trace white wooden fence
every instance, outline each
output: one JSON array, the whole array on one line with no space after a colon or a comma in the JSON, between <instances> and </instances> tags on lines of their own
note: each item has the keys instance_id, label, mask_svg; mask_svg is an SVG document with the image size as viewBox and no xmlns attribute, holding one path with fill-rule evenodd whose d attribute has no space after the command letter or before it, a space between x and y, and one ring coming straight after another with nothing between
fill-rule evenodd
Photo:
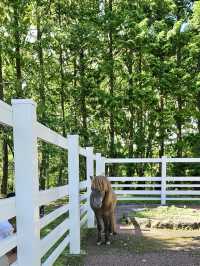
<instances>
[{"instance_id":1,"label":"white wooden fence","mask_svg":"<svg viewBox=\"0 0 200 266\"><path fill-rule=\"evenodd\" d=\"M119 177L108 177L112 183L112 186L118 196L118 200L123 201L161 201L161 204L166 204L167 201L195 201L200 200L200 177L197 176L193 177L177 177L167 176L167 163L200 163L200 158L167 158L165 155L161 158L126 158L116 159L100 157L97 159L102 162L100 162L101 172L105 174L105 168L107 163L108 164L147 163L161 163L161 177L125 177L127 176ZM197 188L194 190L190 189L192 188Z\"/></svg>"},{"instance_id":2,"label":"white wooden fence","mask_svg":"<svg viewBox=\"0 0 200 266\"><path fill-rule=\"evenodd\" d=\"M17 224L17 233L1 241L0 242L0 257L12 249L17 246L17 260L12 266L48 266L53 265L56 260L68 245L70 254L79 254L81 249L80 240L80 230L82 226L94 227L94 216L89 204L90 186L90 176L105 174L105 168L106 164L125 163L162 163L162 177L109 177L116 192L119 200L161 200L161 204L165 204L167 200L199 200L200 190L176 190L179 188L187 188L200 187L200 184L173 184L174 180L179 182L186 181L193 182L200 181L200 177L171 177L167 176L167 163L186 162L200 162L200 158L168 158L164 157L155 159L109 159L102 157L100 153L94 154L92 147L83 148L79 146L79 137L76 135L69 135L65 138L36 121L36 104L31 100L13 100L11 107L0 100L0 123L13 128L15 172L15 184L16 196L12 198L0 200L0 220L5 220L16 216ZM39 191L38 166L38 154L37 145L38 139L52 144L65 150L68 152L68 162L66 162L68 170L68 184L60 187L50 189L43 191ZM68 197L69 202L40 219L39 216L39 207L65 197ZM69 216L46 236L40 239L40 230L65 213ZM79 157L83 155L86 159L87 179L80 182L79 177ZM41 265L41 259L65 234L66 236L55 249L54 249L46 260ZM96 163L96 173L94 173L94 163ZM140 182L146 182L142 185Z\"/></svg>"},{"instance_id":3,"label":"white wooden fence","mask_svg":"<svg viewBox=\"0 0 200 266\"><path fill-rule=\"evenodd\" d=\"M80 254L80 228L87 224L88 227L94 227L94 218L93 213L89 205L90 183L90 176L94 176L94 162L96 158L91 147L83 148L79 146L79 139L77 135L69 135L67 139L46 127L38 122L36 116L36 104L31 100L12 100L12 107L0 101L0 123L13 128L15 172L15 186L16 196L12 198L0 200L0 220L5 220L16 217L17 225L17 233L1 241L0 242L0 257L12 249L17 246L17 261L12 265L25 266L37 266L41 265L41 259L60 238L67 233L66 237L60 243L42 265L47 266L53 265L55 261L65 248L69 245L70 254ZM38 166L38 159L37 142L39 139L57 146L68 152L68 178L69 182L66 185L44 191L39 191ZM64 197L69 197L69 203L58 208L49 214L40 219L39 216L39 206L46 205ZM69 212L68 218L61 223L46 236L40 240L40 230L62 215ZM86 156L87 172L87 179L83 181L79 182L79 156ZM82 193L83 190L87 192Z\"/></svg>"}]
</instances>

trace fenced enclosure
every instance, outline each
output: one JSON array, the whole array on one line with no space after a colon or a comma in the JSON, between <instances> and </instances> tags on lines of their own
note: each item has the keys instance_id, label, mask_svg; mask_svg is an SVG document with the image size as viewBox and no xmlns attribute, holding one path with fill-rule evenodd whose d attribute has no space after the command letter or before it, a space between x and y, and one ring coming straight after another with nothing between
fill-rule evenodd
<instances>
[{"instance_id":1,"label":"fenced enclosure","mask_svg":"<svg viewBox=\"0 0 200 266\"><path fill-rule=\"evenodd\" d=\"M177 177L167 176L167 164L187 162L192 163L200 163L200 158L166 158L168 157L137 159L132 158L126 159L111 159L102 157L100 153L94 154L92 147L80 148L78 135L69 135L65 138L37 121L36 112L36 104L30 100L13 100L11 107L0 100L0 124L6 125L13 128L15 170L15 186L16 196L11 199L0 199L0 220L5 220L16 216L17 226L17 233L1 241L0 242L0 256L4 255L10 250L17 246L17 261L12 265L25 266L48 266L53 265L56 260L68 245L70 254L80 254L81 248L81 227L85 226L90 227L94 227L94 216L89 204L90 188L90 175L105 175L105 168L107 164L148 163L157 163L161 164L161 177L113 177L109 176L113 188L118 196L118 201L139 200L151 201L160 200L161 204L165 204L169 200L184 200L193 201L200 200L200 177ZM68 172L68 184L43 191L39 191L38 164L38 139L52 144L66 151L68 155L68 161L66 161ZM54 210L40 219L39 214L39 206L46 205L61 198L66 198L66 203L62 206ZM64 213L68 214L66 219L58 225L43 238L40 235L41 230L52 222ZM86 159L86 179L80 182L80 165L79 160L81 155ZM64 235L64 238L51 253L41 265L41 260L44 256Z\"/></svg>"},{"instance_id":2,"label":"fenced enclosure","mask_svg":"<svg viewBox=\"0 0 200 266\"><path fill-rule=\"evenodd\" d=\"M165 155L161 158L143 158L115 159L102 159L102 166L105 170L105 164L123 164L132 163L136 164L143 163L157 163L161 164L161 177L154 176L146 177L108 177L112 183L112 186L118 196L118 200L128 201L132 200L137 201L141 200L144 201L159 201L163 204L166 204L167 201L200 201L200 177L196 176L195 177L179 176L167 176L167 164L172 163L200 163L200 158L167 158Z\"/></svg>"}]
</instances>

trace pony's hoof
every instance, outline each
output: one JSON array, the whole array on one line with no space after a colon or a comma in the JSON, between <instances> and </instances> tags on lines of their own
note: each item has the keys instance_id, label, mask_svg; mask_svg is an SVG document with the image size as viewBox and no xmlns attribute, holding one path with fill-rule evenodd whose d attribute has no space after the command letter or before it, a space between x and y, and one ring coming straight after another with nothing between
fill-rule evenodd
<instances>
[{"instance_id":1,"label":"pony's hoof","mask_svg":"<svg viewBox=\"0 0 200 266\"><path fill-rule=\"evenodd\" d=\"M112 243L110 241L105 241L107 242L104 244L109 245Z\"/></svg>"},{"instance_id":2,"label":"pony's hoof","mask_svg":"<svg viewBox=\"0 0 200 266\"><path fill-rule=\"evenodd\" d=\"M117 235L117 232L113 232L113 235Z\"/></svg>"},{"instance_id":3,"label":"pony's hoof","mask_svg":"<svg viewBox=\"0 0 200 266\"><path fill-rule=\"evenodd\" d=\"M102 243L102 241L97 241L96 245L97 243L97 246L100 246Z\"/></svg>"}]
</instances>

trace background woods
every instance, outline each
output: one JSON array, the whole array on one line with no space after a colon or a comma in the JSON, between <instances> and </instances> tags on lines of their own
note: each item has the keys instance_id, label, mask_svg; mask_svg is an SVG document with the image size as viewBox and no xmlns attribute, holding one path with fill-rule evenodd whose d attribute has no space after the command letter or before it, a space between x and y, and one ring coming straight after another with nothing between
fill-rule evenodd
<instances>
[{"instance_id":1,"label":"background woods","mask_svg":"<svg viewBox=\"0 0 200 266\"><path fill-rule=\"evenodd\" d=\"M70 133L80 134L81 146L94 146L95 150L111 157L159 157L165 155L176 157L200 157L200 2L185 0L147 0L139 1L107 0L103 1L91 0L29 0L1 0L0 5L0 99L10 103L11 98L33 98L38 104L38 115L40 122L61 133L65 136ZM66 154L52 146L47 144L39 144L39 153L41 189L52 185L66 183ZM1 193L4 194L13 189L13 155L12 132L1 126L0 131L0 175ZM144 167L130 166L121 169L132 175L144 175L145 171L159 175L159 168L151 169L148 165ZM182 165L169 171L176 175L188 174L200 175L199 166ZM113 174L120 169L113 168L109 170Z\"/></svg>"}]
</instances>

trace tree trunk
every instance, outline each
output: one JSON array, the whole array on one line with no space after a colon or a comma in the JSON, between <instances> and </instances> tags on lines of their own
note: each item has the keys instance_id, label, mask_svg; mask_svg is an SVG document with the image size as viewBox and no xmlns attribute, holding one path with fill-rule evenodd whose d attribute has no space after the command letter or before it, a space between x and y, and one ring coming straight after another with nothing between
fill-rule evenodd
<instances>
[{"instance_id":1,"label":"tree trunk","mask_svg":"<svg viewBox=\"0 0 200 266\"><path fill-rule=\"evenodd\" d=\"M8 184L8 147L5 136L4 135L3 144L2 150L3 154L3 172L1 188L1 193L5 195L7 194Z\"/></svg>"},{"instance_id":2,"label":"tree trunk","mask_svg":"<svg viewBox=\"0 0 200 266\"><path fill-rule=\"evenodd\" d=\"M159 153L159 157L165 156L164 155L164 136L165 134L164 125L164 98L161 90L160 101L160 106L159 111L160 111L159 128L159 136L160 142L159 140L160 144Z\"/></svg>"},{"instance_id":3,"label":"tree trunk","mask_svg":"<svg viewBox=\"0 0 200 266\"><path fill-rule=\"evenodd\" d=\"M109 129L110 136L109 155L112 159L113 158L116 156L115 145L115 126L114 122L115 118L114 114L115 112L115 107L113 102L114 96L115 77L114 76L114 65L113 46L113 27L111 22L112 20L112 16L113 0L109 0L109 1L110 23L108 35L108 51L109 49L108 55L110 67L109 72L109 89L111 101L110 106L110 117L109 121L110 131ZM116 174L116 167L113 165L112 165L109 170L111 176Z\"/></svg>"},{"instance_id":4,"label":"tree trunk","mask_svg":"<svg viewBox=\"0 0 200 266\"><path fill-rule=\"evenodd\" d=\"M133 63L132 56L133 52L131 49L128 54L128 59L127 57L126 65L128 72L129 76L128 81L128 87L129 85L128 92L129 111L130 112L129 129L129 133L128 152L128 156L129 158L133 158L134 156L133 144L134 138L134 115L133 100L134 102L133 95L133 76L132 78L133 72ZM127 172L127 176L132 176L134 173L134 171L133 167L129 164L128 163Z\"/></svg>"},{"instance_id":5,"label":"tree trunk","mask_svg":"<svg viewBox=\"0 0 200 266\"><path fill-rule=\"evenodd\" d=\"M87 116L86 99L86 90L87 90L85 82L85 68L84 57L84 53L83 49L80 50L79 59L79 64L80 82L80 91L81 89L80 96L80 107L82 119L82 133L84 140L84 145L87 146L88 146L88 139L87 122Z\"/></svg>"},{"instance_id":6,"label":"tree trunk","mask_svg":"<svg viewBox=\"0 0 200 266\"><path fill-rule=\"evenodd\" d=\"M65 108L65 94L64 89L65 84L64 80L63 59L63 51L62 44L60 41L59 46L59 54L60 72L60 100L62 116L62 134L65 138L66 137L66 133ZM65 152L61 151L60 160L59 173L57 183L58 187L59 186L63 184L63 175L64 165L66 161L66 157ZM60 2L58 5L58 17L59 27L61 30L62 26L61 9Z\"/></svg>"},{"instance_id":7,"label":"tree trunk","mask_svg":"<svg viewBox=\"0 0 200 266\"><path fill-rule=\"evenodd\" d=\"M21 62L21 53L20 49L21 43L20 37L19 22L19 10L18 3L14 3L13 9L14 11L13 15L14 21L14 30L15 48L15 60L16 78L16 97L19 98L23 98L22 83L22 79Z\"/></svg>"},{"instance_id":8,"label":"tree trunk","mask_svg":"<svg viewBox=\"0 0 200 266\"><path fill-rule=\"evenodd\" d=\"M42 34L40 20L41 22L41 16L39 8L38 9L40 1L37 1L37 7L36 11L37 21L37 49L39 61L39 85L40 103L39 105L41 122L45 124L46 122L46 106L45 87L45 79L44 64L44 60L42 42ZM44 190L46 186L47 170L47 152L48 152L46 143L42 143L41 148L42 157L40 165L40 187L43 191Z\"/></svg>"},{"instance_id":9,"label":"tree trunk","mask_svg":"<svg viewBox=\"0 0 200 266\"><path fill-rule=\"evenodd\" d=\"M196 104L200 114L200 93L200 92L197 93ZM197 71L196 75L198 75L200 72L200 53L198 57L197 67ZM198 117L198 132L200 135L200 115Z\"/></svg>"},{"instance_id":10,"label":"tree trunk","mask_svg":"<svg viewBox=\"0 0 200 266\"><path fill-rule=\"evenodd\" d=\"M1 193L5 195L7 194L8 182L8 147L5 134L5 130L2 125L1 127L0 125L0 135L2 139L2 178L1 189ZM2 54L2 48L0 44L0 99L3 100L4 100L4 95L3 78L3 71Z\"/></svg>"},{"instance_id":11,"label":"tree trunk","mask_svg":"<svg viewBox=\"0 0 200 266\"><path fill-rule=\"evenodd\" d=\"M2 55L2 47L0 43L0 99L3 100L4 100L4 94L3 79L3 70Z\"/></svg>"}]
</instances>

